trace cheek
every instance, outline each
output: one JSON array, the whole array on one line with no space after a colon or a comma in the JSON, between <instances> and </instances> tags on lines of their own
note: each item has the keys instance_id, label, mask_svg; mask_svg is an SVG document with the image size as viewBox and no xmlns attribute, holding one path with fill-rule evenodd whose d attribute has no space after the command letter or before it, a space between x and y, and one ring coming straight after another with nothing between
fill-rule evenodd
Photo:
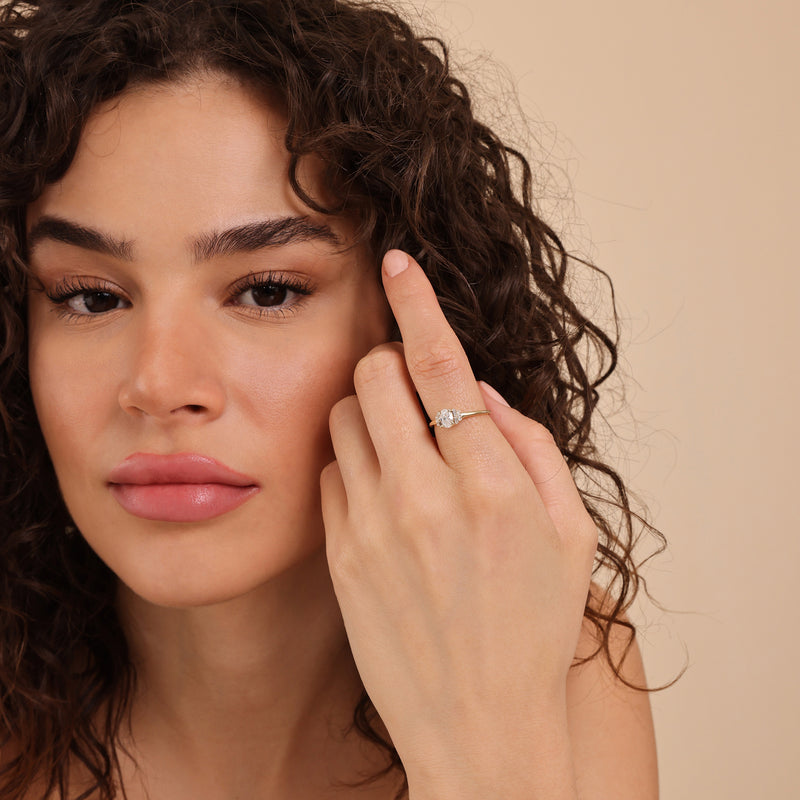
<instances>
[{"instance_id":1,"label":"cheek","mask_svg":"<svg viewBox=\"0 0 800 800\"><path fill-rule=\"evenodd\" d=\"M337 401L354 392L353 375L356 364L372 347L386 340L389 329L389 319L383 305L375 302L371 314L360 317L355 309L349 315L340 315L329 325L317 326L315 335L302 337L279 353L272 352L268 360L242 360L235 368L237 373L245 378L236 382L243 389L238 403L251 423L255 419L258 430L273 432L275 444L282 447L285 460L301 469L301 461L316 484L321 467L333 459L328 424L330 410Z\"/></svg>"},{"instance_id":2,"label":"cheek","mask_svg":"<svg viewBox=\"0 0 800 800\"><path fill-rule=\"evenodd\" d=\"M115 379L116 367L106 356L102 347L93 347L88 353L62 337L49 336L33 325L30 329L29 368L31 391L40 426L54 461L80 452L109 421L109 411L116 398ZM83 448L77 448L75 444L82 444Z\"/></svg>"},{"instance_id":3,"label":"cheek","mask_svg":"<svg viewBox=\"0 0 800 800\"><path fill-rule=\"evenodd\" d=\"M31 391L39 423L56 467L64 454L75 453L72 442L79 441L89 433L87 426L90 420L96 421L96 409L92 407L97 393L97 384L92 382L92 392L88 391L86 377L81 375L81 364L76 361L70 348L61 346L32 327L30 335L29 368Z\"/></svg>"},{"instance_id":4,"label":"cheek","mask_svg":"<svg viewBox=\"0 0 800 800\"><path fill-rule=\"evenodd\" d=\"M354 348L330 343L319 343L316 347L308 344L300 350L260 362L256 369L248 371L244 363L240 372L244 378L236 382L242 391L237 404L261 433L271 432L274 444L282 448L284 456L290 460L323 450L326 456L331 453L328 431L328 418L331 407L341 398L353 392L353 370L362 353Z\"/></svg>"}]
</instances>

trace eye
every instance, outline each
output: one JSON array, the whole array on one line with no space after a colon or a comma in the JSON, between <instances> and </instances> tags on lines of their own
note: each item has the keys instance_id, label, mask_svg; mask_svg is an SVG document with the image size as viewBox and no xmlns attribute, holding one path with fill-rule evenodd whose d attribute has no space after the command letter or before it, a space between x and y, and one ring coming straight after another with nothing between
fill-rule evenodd
<instances>
[{"instance_id":1,"label":"eye","mask_svg":"<svg viewBox=\"0 0 800 800\"><path fill-rule=\"evenodd\" d=\"M286 284L267 283L265 284L257 284L239 294L238 299L241 305L250 305L262 307L266 307L279 306L285 303L290 294L295 294Z\"/></svg>"},{"instance_id":2,"label":"eye","mask_svg":"<svg viewBox=\"0 0 800 800\"><path fill-rule=\"evenodd\" d=\"M294 275L286 276L273 273L246 276L231 289L231 304L246 308L262 314L284 314L298 309L306 295L311 295L312 289L307 281Z\"/></svg>"},{"instance_id":3,"label":"eye","mask_svg":"<svg viewBox=\"0 0 800 800\"><path fill-rule=\"evenodd\" d=\"M47 296L60 313L73 317L84 317L97 316L123 308L129 307L130 303L111 287L81 278L74 278L70 277L54 287L52 291L47 292Z\"/></svg>"},{"instance_id":4,"label":"eye","mask_svg":"<svg viewBox=\"0 0 800 800\"><path fill-rule=\"evenodd\" d=\"M84 314L99 314L114 310L123 306L123 301L117 296L112 293L104 291L93 291L89 292L82 292L68 298L65 302L66 307L75 313Z\"/></svg>"}]
</instances>

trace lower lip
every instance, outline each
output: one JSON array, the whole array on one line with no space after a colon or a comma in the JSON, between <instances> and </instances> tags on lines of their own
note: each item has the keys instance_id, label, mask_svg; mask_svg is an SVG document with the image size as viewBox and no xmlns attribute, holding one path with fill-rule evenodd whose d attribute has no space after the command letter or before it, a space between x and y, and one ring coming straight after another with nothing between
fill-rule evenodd
<instances>
[{"instance_id":1,"label":"lower lip","mask_svg":"<svg viewBox=\"0 0 800 800\"><path fill-rule=\"evenodd\" d=\"M209 484L153 484L145 485L123 484L111 484L110 489L114 497L126 511L133 515L144 519L168 522L198 522L214 518L235 509L259 491L258 486L248 486L244 487L213 483Z\"/></svg>"}]
</instances>

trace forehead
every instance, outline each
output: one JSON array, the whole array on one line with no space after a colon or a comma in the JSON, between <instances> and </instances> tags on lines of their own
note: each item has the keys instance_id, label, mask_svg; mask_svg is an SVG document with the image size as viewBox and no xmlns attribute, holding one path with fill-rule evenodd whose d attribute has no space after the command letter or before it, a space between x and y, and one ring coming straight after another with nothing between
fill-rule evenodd
<instances>
[{"instance_id":1,"label":"forehead","mask_svg":"<svg viewBox=\"0 0 800 800\"><path fill-rule=\"evenodd\" d=\"M73 162L61 180L49 186L29 210L29 226L44 213L101 226L131 239L191 236L198 230L224 227L258 218L286 215L307 215L309 210L292 191L288 178L289 156L284 144L287 121L279 105L234 79L213 74L179 82L136 87L97 107L86 123ZM299 179L314 194L320 192L318 166L310 159L301 162Z\"/></svg>"}]
</instances>

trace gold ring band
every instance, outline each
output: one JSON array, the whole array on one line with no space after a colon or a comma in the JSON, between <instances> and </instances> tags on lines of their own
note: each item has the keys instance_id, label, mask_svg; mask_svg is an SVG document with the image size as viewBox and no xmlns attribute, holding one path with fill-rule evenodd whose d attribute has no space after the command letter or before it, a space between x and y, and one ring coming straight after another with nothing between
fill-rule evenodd
<instances>
[{"instance_id":1,"label":"gold ring band","mask_svg":"<svg viewBox=\"0 0 800 800\"><path fill-rule=\"evenodd\" d=\"M443 409L435 414L433 421L429 422L429 427L449 428L455 426L464 419L471 416L489 414L489 410L479 410L467 412L462 412L456 409Z\"/></svg>"}]
</instances>

